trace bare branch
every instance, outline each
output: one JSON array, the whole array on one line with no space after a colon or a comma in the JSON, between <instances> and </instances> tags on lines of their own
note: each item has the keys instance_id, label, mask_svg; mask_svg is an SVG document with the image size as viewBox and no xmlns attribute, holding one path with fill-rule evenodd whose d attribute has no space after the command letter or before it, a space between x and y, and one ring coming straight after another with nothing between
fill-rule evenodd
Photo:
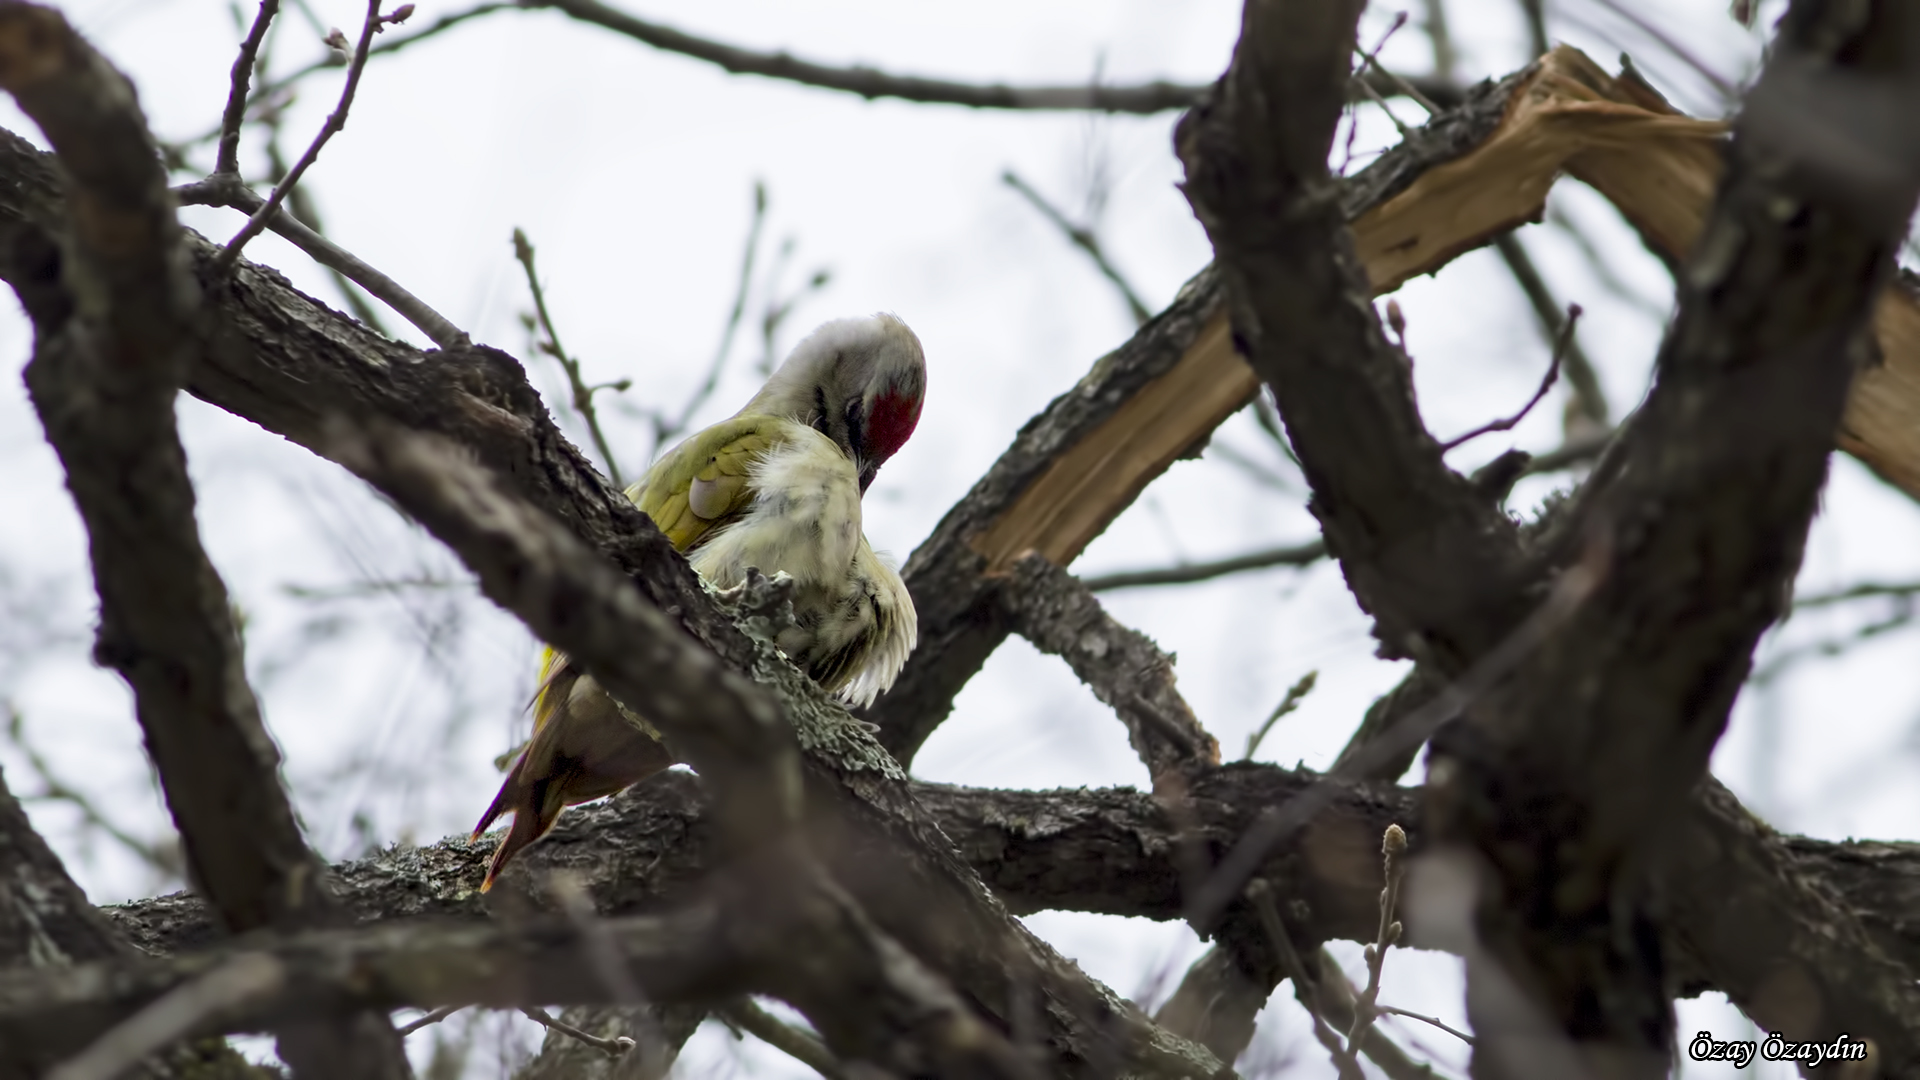
<instances>
[{"instance_id":1,"label":"bare branch","mask_svg":"<svg viewBox=\"0 0 1920 1080\"><path fill-rule=\"evenodd\" d=\"M24 801L56 801L66 803L77 811L87 826L99 830L167 879L177 879L183 872L178 853L170 840L148 841L131 834L105 814L86 793L73 787L58 776L50 763L26 735L23 714L10 702L6 702L8 735L41 786L39 792L20 796Z\"/></svg>"},{"instance_id":2,"label":"bare branch","mask_svg":"<svg viewBox=\"0 0 1920 1080\"><path fill-rule=\"evenodd\" d=\"M859 725L764 640L756 645L752 682L684 635L599 556L444 441L388 427L367 433L339 430L332 452L405 508L467 561L488 595L520 616L538 636L568 651L617 699L653 724L679 758L693 764L718 795L714 813L723 855L760 867L756 877L728 894L745 907L727 923L755 935L752 956L833 957L807 967L808 976L762 986L800 1007L842 1058L873 1060L912 1072L944 1066L1003 1075L1024 1074L1029 1066L923 963L955 979L973 998L1003 1009L1011 980L1024 980L1094 1009L1103 1027L1084 1027L1078 1018L1051 1017L1048 1025L1071 1023L1074 1040L1092 1039L1153 1074L1219 1067L1203 1050L1172 1040L1013 926L1003 909L983 904L971 875L949 851L931 845L905 790L888 795L873 773L898 786L906 779ZM873 831L885 841L829 848L816 860L797 831L805 778L809 819L828 836ZM780 590L759 579L739 599L743 614L761 618L778 608ZM825 874L852 882L884 921L884 931ZM837 767L863 773L861 796L852 798ZM807 925L811 948L794 955L792 923ZM1054 1053L1081 1055L1086 1044L1060 1041ZM901 878L930 881L930 887L901 890ZM830 813L846 818L833 826L817 821ZM802 769L802 736L810 752ZM882 869L896 859L903 872Z\"/></svg>"},{"instance_id":3,"label":"bare branch","mask_svg":"<svg viewBox=\"0 0 1920 1080\"><path fill-rule=\"evenodd\" d=\"M95 960L124 961L137 955L109 918L90 904L57 857L33 828L0 776L0 965L24 972ZM225 1045L201 1042L181 1045L147 1059L141 1076L155 1080L266 1080ZM17 1043L0 1043L0 1076L37 1076L57 1059L57 1055L39 1054Z\"/></svg>"},{"instance_id":4,"label":"bare branch","mask_svg":"<svg viewBox=\"0 0 1920 1080\"><path fill-rule=\"evenodd\" d=\"M1193 583L1237 573L1280 566L1307 566L1326 557L1327 549L1323 539L1287 545L1223 559L1150 570L1120 571L1087 577L1081 580L1088 590L1096 592L1135 587Z\"/></svg>"},{"instance_id":5,"label":"bare branch","mask_svg":"<svg viewBox=\"0 0 1920 1080\"><path fill-rule=\"evenodd\" d=\"M461 348L472 344L469 336L424 302L384 274L298 221L283 208L274 212L267 226L324 266L339 273L393 309L443 350ZM266 202L236 178L217 176L173 189L181 205L210 205L231 207L253 215L265 210Z\"/></svg>"},{"instance_id":6,"label":"bare branch","mask_svg":"<svg viewBox=\"0 0 1920 1080\"><path fill-rule=\"evenodd\" d=\"M889 98L981 108L1040 110L1081 110L1149 114L1184 108L1198 99L1203 88L1158 82L1118 87L1094 85L1039 87L966 84L908 76L891 75L868 67L837 68L808 62L783 53L761 53L719 43L630 15L594 0L523 0L522 7L558 9L574 19L600 26L663 50L705 61L734 74L758 75L851 93L867 98Z\"/></svg>"},{"instance_id":7,"label":"bare branch","mask_svg":"<svg viewBox=\"0 0 1920 1080\"><path fill-rule=\"evenodd\" d=\"M1624 19L1649 37L1708 81L1724 102L1732 103L1738 96L1737 90L1726 78L1715 71L1693 51L1680 41L1646 18L1617 0L1592 0L1596 3ZM1523 0L1523 3L1539 4L1543 0Z\"/></svg>"},{"instance_id":8,"label":"bare branch","mask_svg":"<svg viewBox=\"0 0 1920 1080\"><path fill-rule=\"evenodd\" d=\"M1247 884L1245 894L1254 907L1284 975L1296 984L1304 1005L1314 1000L1316 981L1310 977L1273 899L1271 888L1265 880L1257 878ZM1366 1080L1355 1063L1347 1058L1341 1040L1318 1010L1309 1004L1309 1012L1316 1040L1329 1052L1341 1080Z\"/></svg>"},{"instance_id":9,"label":"bare branch","mask_svg":"<svg viewBox=\"0 0 1920 1080\"><path fill-rule=\"evenodd\" d=\"M515 1007L527 999L555 1003L603 1001L607 992L597 977L577 961L585 936L570 920L545 917L510 927L489 919L454 925L390 926L281 935L252 945L236 944L176 958L73 967L38 974L0 973L0 1028L10 1044L51 1048L86 1043L102 1016L129 1016L222 967L240 962L273 967L276 983L232 1001L200 1027L231 1033L267 1029L295 1017L350 1006L376 1010L464 1005ZM620 949L619 959L657 998L672 1000L747 989L743 979L749 969L725 934L718 908L706 904L656 916L634 916L608 922Z\"/></svg>"},{"instance_id":10,"label":"bare branch","mask_svg":"<svg viewBox=\"0 0 1920 1080\"><path fill-rule=\"evenodd\" d=\"M447 1005L432 1009L417 1019L397 1029L397 1034L403 1038L426 1027L439 1023L467 1006L463 1005Z\"/></svg>"},{"instance_id":11,"label":"bare branch","mask_svg":"<svg viewBox=\"0 0 1920 1080\"><path fill-rule=\"evenodd\" d=\"M1487 649L1520 619L1526 604L1511 588L1519 541L1511 522L1444 463L1414 404L1410 368L1403 353L1388 342L1369 301L1368 269L1357 258L1326 162L1342 107L1358 8L1351 3L1300 5L1250 3L1235 64L1208 104L1183 118L1175 142L1188 171L1185 193L1211 238L1232 305L1235 336L1270 387L1317 498L1312 503L1333 555L1379 553L1362 561L1342 558L1348 581L1362 607L1374 615L1383 657L1400 657L1419 647L1461 656ZM1457 618L1463 610L1499 611L1508 618L1474 623Z\"/></svg>"},{"instance_id":12,"label":"bare branch","mask_svg":"<svg viewBox=\"0 0 1920 1080\"><path fill-rule=\"evenodd\" d=\"M812 1069L828 1080L845 1080L846 1069L817 1038L807 1032L794 1028L768 1013L750 998L741 998L718 1009L717 1014L728 1022L753 1035Z\"/></svg>"},{"instance_id":13,"label":"bare branch","mask_svg":"<svg viewBox=\"0 0 1920 1080\"><path fill-rule=\"evenodd\" d=\"M520 1012L544 1027L605 1053L611 1057L623 1056L635 1048L636 1042L632 1037L620 1036L609 1039L599 1037L556 1018L537 1006L521 1006Z\"/></svg>"},{"instance_id":14,"label":"bare branch","mask_svg":"<svg viewBox=\"0 0 1920 1080\"><path fill-rule=\"evenodd\" d=\"M252 72L268 28L279 8L279 0L261 0L260 8L232 68L230 93L221 120L215 173L238 175L238 150Z\"/></svg>"},{"instance_id":15,"label":"bare branch","mask_svg":"<svg viewBox=\"0 0 1920 1080\"><path fill-rule=\"evenodd\" d=\"M1681 902L1666 927L1676 986L1722 990L1750 1010L1779 970L1805 971L1832 1013L1887 1046L1920 1045L1920 1014L1899 1014L1872 1004L1904 1001L1920 951L1920 844L1836 842L1777 836L1717 784L1708 782L1677 821L1675 854L1659 868L1666 892ZM1211 851L1225 852L1259 822L1262 808L1286 804L1322 784L1316 773L1237 763L1190 777L1184 821L1177 826L1164 802L1136 789L998 791L918 783L913 796L1007 906L1017 912L1070 910L1170 920L1183 913L1183 877L1174 852L1195 837ZM535 871L562 868L578 874L609 921L660 908L693 887L715 858L699 784L690 774L669 773L564 817L552 837L526 854ZM1389 822L1415 822L1408 836L1416 853L1430 842L1419 826L1421 789L1336 779L1333 797L1314 815L1305 849L1283 845L1258 872L1279 890L1275 902L1304 914L1294 927L1303 940L1371 940L1377 932L1379 887L1364 853ZM461 835L427 847L400 848L334 868L344 902L368 924L414 925L427 918L485 924L492 916L474 889L491 851ZM188 893L103 909L139 946L157 955L207 947L218 936L205 903ZM1216 932L1240 956L1266 940L1252 909L1230 906ZM1410 946L1428 948L1417 919L1409 921ZM1252 990L1256 1011L1270 986ZM491 894L515 889L516 875ZM537 908L541 895L520 894Z\"/></svg>"},{"instance_id":16,"label":"bare branch","mask_svg":"<svg viewBox=\"0 0 1920 1080\"><path fill-rule=\"evenodd\" d=\"M174 399L198 342L195 289L179 256L183 242L158 156L130 86L54 12L28 3L0 3L0 39L17 53L0 70L0 83L41 126L67 166L72 195L66 280L86 282L92 301L79 311L35 304L36 346L26 374L30 395L67 473L69 488L86 526L101 615L96 657L119 671L133 689L137 715L196 879L234 931L313 924L330 914L323 864L307 849L277 773L278 758L245 678L239 639L225 589L202 548L194 516L194 497L174 421ZM304 1078L355 1073L370 1077L404 1077L406 1061L385 1017L361 1014L293 1024L281 1033L282 1054Z\"/></svg>"},{"instance_id":17,"label":"bare branch","mask_svg":"<svg viewBox=\"0 0 1920 1080\"><path fill-rule=\"evenodd\" d=\"M1512 231L1495 238L1494 246L1532 306L1548 341L1557 344L1569 319L1531 259L1519 237ZM1576 408L1591 423L1604 427L1610 423L1608 405L1594 365L1577 339L1569 338L1565 353L1564 364L1568 378L1576 393Z\"/></svg>"},{"instance_id":18,"label":"bare branch","mask_svg":"<svg viewBox=\"0 0 1920 1080\"><path fill-rule=\"evenodd\" d=\"M267 198L223 249L215 264L217 273L229 270L248 241L265 229L291 190L315 161L327 141L343 128L364 67L373 36L381 27L380 0L368 0L368 9L338 103L313 141Z\"/></svg>"},{"instance_id":19,"label":"bare branch","mask_svg":"<svg viewBox=\"0 0 1920 1080\"><path fill-rule=\"evenodd\" d=\"M1392 1006L1381 1005L1376 1007L1381 1014L1395 1015L1422 1022L1455 1037L1470 1046L1476 1042L1473 1036L1449 1025L1435 1017Z\"/></svg>"},{"instance_id":20,"label":"bare branch","mask_svg":"<svg viewBox=\"0 0 1920 1080\"><path fill-rule=\"evenodd\" d=\"M1920 158L1900 168L1850 172L1825 139L1865 116L1893 115L1920 77L1920 29L1883 7L1846 16L1818 5L1796 5L1734 134L1716 202L1680 283L1680 310L1659 353L1656 385L1545 547L1555 555L1601 529L1617 537L1614 568L1586 606L1556 632L1479 708L1435 741L1434 826L1485 874L1475 913L1487 959L1479 977L1519 980L1530 1006L1572 1039L1571 1050L1589 1062L1634 1062L1623 1075L1664 1075L1674 1022L1661 957L1631 945L1671 909L1649 892L1643 867L1671 845L1671 821L1699 784L1762 634L1783 612L1868 335L1920 188ZM1469 995L1478 1073L1520 1075L1511 1059L1527 1041L1488 994ZM1797 1039L1830 1038L1845 1027L1815 1010L1778 1008L1760 1021ZM1853 108L1823 114L1832 123L1811 143L1806 119L1827 80L1845 80ZM1910 1047L1887 1059L1892 1072L1913 1068ZM1543 816L1529 809L1546 792L1560 810ZM1872 121L1846 137L1877 140ZM1556 885L1536 877L1549 865Z\"/></svg>"},{"instance_id":21,"label":"bare branch","mask_svg":"<svg viewBox=\"0 0 1920 1080\"><path fill-rule=\"evenodd\" d=\"M141 1059L198 1030L205 1030L215 1018L279 991L284 977L281 965L274 957L257 954L242 954L173 989L104 1034L81 1053L50 1071L46 1080L114 1080Z\"/></svg>"},{"instance_id":22,"label":"bare branch","mask_svg":"<svg viewBox=\"0 0 1920 1080\"><path fill-rule=\"evenodd\" d=\"M689 398L677 417L670 421L661 413L656 415L654 437L657 449L687 431L699 409L705 404L717 387L744 315L768 210L768 197L764 181L756 180L754 187L754 204L734 295L717 349L701 384Z\"/></svg>"},{"instance_id":23,"label":"bare branch","mask_svg":"<svg viewBox=\"0 0 1920 1080\"><path fill-rule=\"evenodd\" d=\"M516 259L523 266L534 304L539 326L546 336L546 341L539 344L539 350L553 357L560 365L566 377L571 393L571 404L586 426L616 488L624 489L626 485L614 455L601 428L593 401L595 392L606 387L589 387L584 381L578 361L567 353L561 344L549 313L536 269L534 248L521 229L516 228L512 234ZM624 389L622 383L613 385Z\"/></svg>"},{"instance_id":24,"label":"bare branch","mask_svg":"<svg viewBox=\"0 0 1920 1080\"><path fill-rule=\"evenodd\" d=\"M1300 703L1317 683L1318 670L1310 671L1287 690L1281 701L1257 729L1249 735L1244 753L1240 761L1251 762L1261 743L1278 721L1297 709Z\"/></svg>"},{"instance_id":25,"label":"bare branch","mask_svg":"<svg viewBox=\"0 0 1920 1080\"><path fill-rule=\"evenodd\" d=\"M1548 369L1534 395L1511 417L1492 421L1441 444L1441 452L1446 452L1484 434L1510 430L1524 419L1548 393L1557 380L1561 367L1573 340L1574 331L1582 311L1578 304L1568 306L1567 316L1555 341Z\"/></svg>"},{"instance_id":26,"label":"bare branch","mask_svg":"<svg viewBox=\"0 0 1920 1080\"><path fill-rule=\"evenodd\" d=\"M1075 246L1081 249L1121 295L1137 325L1144 324L1153 316L1136 291L1109 259L1098 239L1091 229L1073 224L1064 214L1015 172L1009 169L1002 172L1002 181L1024 197L1041 215L1049 220Z\"/></svg>"},{"instance_id":27,"label":"bare branch","mask_svg":"<svg viewBox=\"0 0 1920 1080\"><path fill-rule=\"evenodd\" d=\"M1397 916L1399 896L1405 872L1408 841L1404 830L1396 823L1385 829L1382 847L1385 884L1379 899L1380 912L1378 930L1374 941L1368 944L1365 955L1368 971L1368 983L1354 1001L1353 1018L1346 1035L1344 1062L1357 1068L1360 1046L1380 1011L1376 1004L1380 991L1386 952L1403 937L1403 927Z\"/></svg>"},{"instance_id":28,"label":"bare branch","mask_svg":"<svg viewBox=\"0 0 1920 1080\"><path fill-rule=\"evenodd\" d=\"M1042 651L1062 657L1096 696L1113 708L1128 728L1130 742L1156 782L1166 773L1220 762L1219 746L1174 687L1173 661L1144 635L1115 621L1079 580L1036 553L1017 562L1002 594L1014 628Z\"/></svg>"}]
</instances>

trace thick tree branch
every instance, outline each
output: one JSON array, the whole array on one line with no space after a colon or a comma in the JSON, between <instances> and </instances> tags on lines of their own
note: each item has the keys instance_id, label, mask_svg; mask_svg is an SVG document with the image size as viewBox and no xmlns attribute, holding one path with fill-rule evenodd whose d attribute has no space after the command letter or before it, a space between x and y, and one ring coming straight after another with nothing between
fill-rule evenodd
<instances>
[{"instance_id":1,"label":"thick tree branch","mask_svg":"<svg viewBox=\"0 0 1920 1080\"><path fill-rule=\"evenodd\" d=\"M1190 281L1171 305L1025 426L1012 445L908 560L904 573L921 619L921 644L893 688L865 714L881 726L884 745L905 763L947 715L954 697L1009 632L993 601L997 576L1030 549L1065 567L1171 463L1203 446L1209 434L1255 392L1259 381L1238 355L1229 336L1219 277L1211 267ZM1458 111L1444 115L1346 182L1343 206L1365 231L1370 273L1378 286L1391 289L1412 273L1433 269L1463 249L1433 242L1433 220L1410 226L1398 200L1425 175L1472 151L1500 125L1521 77L1475 88ZM1450 206L1434 215L1443 221L1459 217ZM1407 259L1409 231L1418 260Z\"/></svg>"},{"instance_id":2,"label":"thick tree branch","mask_svg":"<svg viewBox=\"0 0 1920 1080\"><path fill-rule=\"evenodd\" d=\"M1657 385L1597 470L1556 544L1562 552L1596 534L1606 538L1613 568L1587 605L1539 647L1508 684L1435 746L1435 827L1486 861L1476 927L1500 978L1513 981L1594 1067L1609 1061L1625 1075L1665 1075L1673 1025L1660 955L1644 943L1656 936L1660 905L1644 893L1646 863L1659 857L1674 817L1702 776L1762 634L1784 611L1843 412L1920 185L1920 141L1881 128L1920 85L1920 24L1903 5L1875 4L1851 10L1807 2L1794 5L1763 78L1737 126L1719 196L1681 281L1679 313L1656 361ZM1896 1028L1901 1020L1855 997L1844 1021L1821 999L1786 1008L1759 1000L1760 1021L1797 1039L1829 1038L1850 1027ZM1470 993L1480 1072L1521 1077L1533 1067L1512 1009ZM1920 1066L1920 1045L1882 1044L1882 1067L1900 1075ZM1835 146L1884 157L1867 165ZM1920 1009L1920 992L1910 990L1903 1010Z\"/></svg>"},{"instance_id":3,"label":"thick tree branch","mask_svg":"<svg viewBox=\"0 0 1920 1080\"><path fill-rule=\"evenodd\" d=\"M625 974L661 1001L710 1000L750 987L754 971L718 907L709 903L669 914L607 920L588 930L570 919L547 917L515 926L494 920L438 925L392 925L288 935L165 959L86 965L38 975L0 974L0 1032L9 1044L72 1049L84 1044L97 1030L181 985L242 956L257 957L278 969L277 985L207 1020L207 1031L249 1032L352 1006L380 1010L462 1003L509 1007L528 1001L559 1003L606 1001L619 996L582 957L612 941Z\"/></svg>"},{"instance_id":4,"label":"thick tree branch","mask_svg":"<svg viewBox=\"0 0 1920 1080\"><path fill-rule=\"evenodd\" d=\"M557 523L505 491L445 442L396 430L377 431L359 448L342 439L335 453L397 501L469 562L489 596L522 617L535 633L576 657L616 699L645 716L715 790L721 848L730 860L769 859L776 865L739 894L769 908L767 916L732 920L765 927L759 954L789 956L765 988L803 1009L842 1060L868 1060L898 1071L1023 1072L1017 1054L913 957L923 957L985 1007L1004 1019L1018 980L1069 1008L1041 1025L1057 1055L1079 1056L1088 1037L1148 1073L1217 1066L1202 1050L1177 1045L1020 931L997 905L983 903L973 876L950 852L937 830L921 826L901 775L870 736L766 641L758 643L750 681L680 634L607 564ZM781 592L762 581L759 597L749 585L742 613L766 619ZM802 808L796 741L809 750L808 833L794 833ZM809 913L800 940L781 930L787 908ZM828 868L863 901L872 901L879 926L821 870ZM912 875L903 881L887 870L890 863Z\"/></svg>"},{"instance_id":5,"label":"thick tree branch","mask_svg":"<svg viewBox=\"0 0 1920 1080\"><path fill-rule=\"evenodd\" d=\"M383 420L452 438L510 487L613 562L655 603L678 618L735 670L747 670L757 662L756 646L709 600L683 559L631 503L605 483L558 433L513 359L488 348L423 355L368 333L291 290L278 278L243 261L210 295L216 329L189 386L202 396L324 454L329 449L326 420L332 414ZM1140 1062L1143 1069L1190 1070L1207 1055L1168 1036L980 898L973 876L895 778L885 752L827 742L809 750L809 784L831 796L808 804L833 808L827 821L810 824L838 838L823 848L836 876L884 927L1004 1025L1017 1001L1048 1001L1041 1032L1068 1072L1089 1067L1085 1054ZM40 155L15 140L0 140L0 175L16 175L0 205L1 269L30 305L57 306L66 298L32 245L52 229L47 209L58 205L59 183ZM204 269L212 246L189 235L189 255Z\"/></svg>"},{"instance_id":6,"label":"thick tree branch","mask_svg":"<svg viewBox=\"0 0 1920 1080\"><path fill-rule=\"evenodd\" d=\"M174 423L174 397L198 343L197 294L180 261L182 239L157 153L129 85L54 12L28 4L0 3L0 83L42 127L70 177L69 237L61 273L79 301L72 307L34 310L36 341L27 384L87 529L102 614L95 656L119 671L133 689L137 715L195 878L218 906L229 929L288 928L325 922L331 906L323 887L325 865L307 849L277 773L278 758L245 680L238 636L225 590L199 542L192 490ZM281 1053L302 1076L404 1077L410 1071L389 1023L376 1013L334 1020L304 1019L282 1031Z\"/></svg>"},{"instance_id":7,"label":"thick tree branch","mask_svg":"<svg viewBox=\"0 0 1920 1080\"><path fill-rule=\"evenodd\" d=\"M1409 363L1387 340L1368 300L1368 275L1358 261L1325 163L1344 96L1356 6L1249 3L1235 62L1213 98L1182 121L1175 142L1188 171L1186 194L1213 240L1230 296L1236 336L1255 370L1269 383L1314 494L1311 504L1361 606L1374 615L1383 655L1464 658L1488 649L1519 617L1521 602L1510 584L1519 544L1510 521L1443 462L1414 405Z\"/></svg>"},{"instance_id":8,"label":"thick tree branch","mask_svg":"<svg viewBox=\"0 0 1920 1080\"><path fill-rule=\"evenodd\" d=\"M1157 786L1161 777L1170 771L1220 763L1219 743L1209 734L1174 686L1173 660L1144 635L1113 620L1084 584L1040 555L1034 553L1016 562L1003 595L1014 628L1043 652L1062 657L1097 697L1115 710L1127 727L1130 741Z\"/></svg>"},{"instance_id":9,"label":"thick tree branch","mask_svg":"<svg viewBox=\"0 0 1920 1080\"><path fill-rule=\"evenodd\" d=\"M811 688L813 716L791 721L778 697L688 638L614 569L552 519L510 495L446 441L389 428L341 434L335 454L454 549L477 575L483 592L527 622L534 633L570 654L618 700L657 728L679 758L694 765L713 787L721 854L730 864L751 866L751 879L724 889L734 950L769 967L757 990L776 993L805 1011L840 1056L901 1072L1008 1076L1024 1072L1014 1051L934 974L871 923L853 900L825 879L797 828L803 811L796 727L812 722L815 737L852 739L850 719L830 715L826 697L766 643L757 666L762 679L784 670L787 692L803 701ZM761 618L787 596L761 578L751 578L744 599Z\"/></svg>"},{"instance_id":10,"label":"thick tree branch","mask_svg":"<svg viewBox=\"0 0 1920 1080\"><path fill-rule=\"evenodd\" d=\"M0 776L0 968L23 972L37 972L95 961L127 961L137 955L109 917L91 905L58 858L36 831ZM187 1080L196 1076L216 1080L264 1080L263 1072L216 1039L180 1045L154 1056L126 1074L148 1080ZM0 1078L29 1078L43 1071L46 1063L22 1044L0 1041Z\"/></svg>"},{"instance_id":11,"label":"thick tree branch","mask_svg":"<svg viewBox=\"0 0 1920 1080\"><path fill-rule=\"evenodd\" d=\"M1668 925L1675 993L1720 989L1746 1002L1768 987L1770 972L1809 971L1827 994L1835 988L1891 1004L1904 997L1903 973L1920 967L1920 845L1821 841L1777 835L1717 784L1708 781L1681 816L1679 848L1660 868L1663 891L1680 901ZM1183 916L1178 845L1187 841L1216 856L1233 847L1264 807L1286 802L1323 778L1266 765L1235 764L1194 774L1180 822L1153 795L1130 789L1023 792L913 784L913 794L984 882L1014 911L1072 910L1169 920ZM688 900L714 861L711 828L698 782L687 774L669 773L563 818L552 837L525 855L537 874L509 876L487 897L474 892L491 847L457 838L338 865L333 872L343 901L364 923L403 925L423 919L484 921L492 907L510 910L551 904L540 892L521 892L548 871L575 874L605 917L624 918ZM1307 912L1297 929L1312 940L1368 940L1377 928L1378 869L1371 844L1388 823L1402 823L1417 851L1429 845L1419 790L1350 781L1295 843L1271 854L1259 872L1289 909ZM218 938L204 902L188 893L103 909L138 946L159 955L206 948ZM1258 941L1251 912L1234 911L1222 923L1223 939ZM1871 1032L1877 1040L1915 1039L1920 1019L1909 1015L1893 1030ZM1431 948L1415 923L1413 945Z\"/></svg>"}]
</instances>

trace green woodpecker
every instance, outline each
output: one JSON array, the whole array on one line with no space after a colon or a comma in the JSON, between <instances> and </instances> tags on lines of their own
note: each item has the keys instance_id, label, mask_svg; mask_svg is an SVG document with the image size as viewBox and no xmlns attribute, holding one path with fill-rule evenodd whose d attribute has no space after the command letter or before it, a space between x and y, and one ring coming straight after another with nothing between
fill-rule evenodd
<instances>
[{"instance_id":1,"label":"green woodpecker","mask_svg":"<svg viewBox=\"0 0 1920 1080\"><path fill-rule=\"evenodd\" d=\"M749 567L793 577L795 622L777 637L781 651L827 689L852 704L866 705L891 685L917 640L916 611L895 567L872 550L862 531L861 499L882 464L904 444L918 422L925 386L924 354L916 335L897 316L882 314L826 323L802 341L750 402L733 417L692 436L667 453L627 492L707 582L722 589L738 586ZM627 714L563 653L548 649L534 706L534 734L474 831L475 839L503 813L513 812L513 823L492 856L483 892L515 854L549 832L564 807L612 794L675 763L643 719Z\"/></svg>"}]
</instances>

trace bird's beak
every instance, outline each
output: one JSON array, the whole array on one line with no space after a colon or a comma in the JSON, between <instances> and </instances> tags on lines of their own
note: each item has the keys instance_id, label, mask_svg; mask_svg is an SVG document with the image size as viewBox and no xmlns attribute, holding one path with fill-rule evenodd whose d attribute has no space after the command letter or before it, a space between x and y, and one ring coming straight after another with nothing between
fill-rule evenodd
<instances>
[{"instance_id":1,"label":"bird's beak","mask_svg":"<svg viewBox=\"0 0 1920 1080\"><path fill-rule=\"evenodd\" d=\"M861 494L864 495L876 477L880 465L878 461L866 462L859 462L858 475Z\"/></svg>"}]
</instances>

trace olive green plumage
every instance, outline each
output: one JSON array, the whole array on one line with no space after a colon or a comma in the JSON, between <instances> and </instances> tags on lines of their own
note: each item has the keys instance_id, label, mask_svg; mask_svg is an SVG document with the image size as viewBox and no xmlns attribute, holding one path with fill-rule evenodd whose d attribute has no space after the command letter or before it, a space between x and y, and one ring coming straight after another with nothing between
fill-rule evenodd
<instances>
[{"instance_id":1,"label":"olive green plumage","mask_svg":"<svg viewBox=\"0 0 1920 1080\"><path fill-rule=\"evenodd\" d=\"M866 704L891 685L918 635L913 606L896 570L872 550L861 530L861 497L882 462L904 442L917 420L924 387L924 362L918 339L896 317L882 315L828 323L804 340L742 412L688 438L659 459L627 493L707 581L722 589L740 584L749 568L793 577L795 623L778 634L780 649L826 689L855 704ZM646 719L624 711L562 653L547 649L534 705L534 733L475 832L476 837L499 816L512 811L515 820L493 855L484 890L517 852L547 833L565 806L611 794L674 763Z\"/></svg>"}]
</instances>

